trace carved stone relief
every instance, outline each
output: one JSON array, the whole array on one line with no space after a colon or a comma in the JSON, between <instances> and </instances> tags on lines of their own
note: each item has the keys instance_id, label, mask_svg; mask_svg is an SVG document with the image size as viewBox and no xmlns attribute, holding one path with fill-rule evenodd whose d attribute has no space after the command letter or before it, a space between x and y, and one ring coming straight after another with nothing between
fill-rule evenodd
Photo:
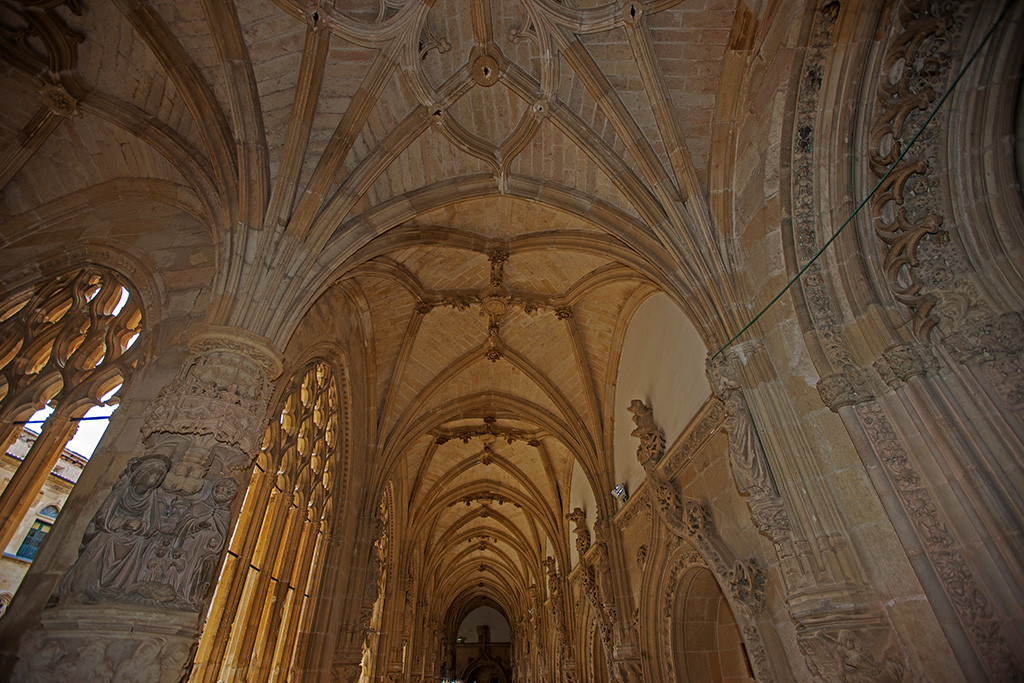
<instances>
[{"instance_id":1,"label":"carved stone relief","mask_svg":"<svg viewBox=\"0 0 1024 683\"><path fill-rule=\"evenodd\" d=\"M125 603L144 607L151 612L113 611L110 618L114 626L126 620L136 637L165 632L159 622L176 612L192 620L205 606L232 525L232 505L240 488L244 488L265 420L271 378L281 371L275 356L258 342L215 331L197 337L191 346L192 360L152 406L144 427L144 454L132 459L88 525L76 561L62 579L48 609L43 612L44 647L52 651L71 648L78 636L75 629L54 629L51 624L68 610L85 609L84 604ZM24 640L20 652L21 660L40 659L32 650L40 640ZM109 662L112 672L135 654L114 647L125 659L115 658ZM160 666L184 666L185 661L161 657ZM185 638L191 647L194 633ZM139 651L149 654L151 645ZM81 667L93 666L83 660Z\"/></svg>"},{"instance_id":2,"label":"carved stone relief","mask_svg":"<svg viewBox=\"0 0 1024 683\"><path fill-rule=\"evenodd\" d=\"M20 658L14 670L14 680L37 682L84 680L111 680L137 682L175 683L187 675L186 662L194 640L172 616L165 623L162 635L132 634L130 627L120 632L103 619L114 615L106 614L97 619L94 613L72 608L60 612L58 619L50 622L44 630L36 630L26 636L23 646L33 656ZM91 624L93 628L84 631L79 629L79 623Z\"/></svg>"},{"instance_id":3,"label":"carved stone relief","mask_svg":"<svg viewBox=\"0 0 1024 683\"><path fill-rule=\"evenodd\" d=\"M133 459L86 529L78 559L63 579L58 590L61 601L90 602L113 600L160 606L173 609L200 610L215 574L230 525L230 506L237 492L235 480L216 477L207 482L198 496L191 497L174 494L162 488L170 467L170 458L155 454Z\"/></svg>"},{"instance_id":4,"label":"carved stone relief","mask_svg":"<svg viewBox=\"0 0 1024 683\"><path fill-rule=\"evenodd\" d=\"M697 551L724 590L728 591L736 620L743 634L752 665L759 680L774 680L766 649L756 622L764 608L766 573L761 562L754 558L730 565L729 552L715 531L709 507L701 501L686 498L655 462L649 459L643 460L647 474L647 485L652 492L652 504L665 528ZM638 460L641 452L646 450L642 440L638 450ZM638 407L650 408L637 401ZM647 429L642 432L649 434L651 430Z\"/></svg>"},{"instance_id":5,"label":"carved stone relief","mask_svg":"<svg viewBox=\"0 0 1024 683\"><path fill-rule=\"evenodd\" d=\"M586 516L581 507L575 507L572 512L566 515L566 519L575 524L574 532L576 535L576 547L577 551L581 557L585 555L590 547L591 543L591 536L586 524Z\"/></svg>"},{"instance_id":6,"label":"carved stone relief","mask_svg":"<svg viewBox=\"0 0 1024 683\"><path fill-rule=\"evenodd\" d=\"M1024 315L1018 312L1011 312L995 317L979 319L963 325L944 340L946 346L957 361L970 367L976 367L993 388L999 397L1014 414L1018 421L1024 424Z\"/></svg>"}]
</instances>

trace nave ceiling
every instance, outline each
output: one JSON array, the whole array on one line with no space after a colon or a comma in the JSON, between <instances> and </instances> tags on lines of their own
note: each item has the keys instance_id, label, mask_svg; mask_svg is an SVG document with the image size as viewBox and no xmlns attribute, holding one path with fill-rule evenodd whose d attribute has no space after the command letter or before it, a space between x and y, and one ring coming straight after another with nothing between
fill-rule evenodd
<instances>
[{"instance_id":1,"label":"nave ceiling","mask_svg":"<svg viewBox=\"0 0 1024 683\"><path fill-rule=\"evenodd\" d=\"M124 369L92 384L125 384L110 428L0 624L0 676L19 671L53 679L62 666L97 681L130 668L170 680L273 679L286 669L311 679L423 679L455 674L456 627L475 607L497 608L511 623L516 676L530 680L664 680L709 678L713 649L720 669L758 680L1004 680L1019 669L1024 545L1021 541L1021 215L1018 133L1024 3L702 0L1 0L0 18L0 302L4 307L2 433L10 437L65 379L8 400L7 387L68 374L60 364L116 319L111 286L126 287L140 339ZM45 479L78 415L96 395L60 406L24 476L0 493L0 509L28 511L29 478ZM22 304L45 289L51 320Z\"/></svg>"},{"instance_id":2,"label":"nave ceiling","mask_svg":"<svg viewBox=\"0 0 1024 683\"><path fill-rule=\"evenodd\" d=\"M210 276L208 318L243 325L272 339L286 339L304 311L333 286L364 337L376 442L381 446L378 486L393 477L417 539L449 597L476 583L507 609L524 604L527 587L541 582L538 548L568 560L561 531L575 462L598 491L612 486L609 455L617 357L629 316L649 295L664 289L709 333L710 311L726 284L709 276L723 261L708 224L707 190L714 94L736 9L687 2L589 3L456 1L420 2L116 2L50 3L38 10L5 9L4 24L30 37L5 44L8 102L43 99L38 107L8 108L2 118L9 154L4 176L5 249L36 249L43 224L72 241L125 240L140 257L161 241L190 235L188 262L173 264L176 277L194 282ZM95 220L79 220L86 205Z\"/></svg>"}]
</instances>

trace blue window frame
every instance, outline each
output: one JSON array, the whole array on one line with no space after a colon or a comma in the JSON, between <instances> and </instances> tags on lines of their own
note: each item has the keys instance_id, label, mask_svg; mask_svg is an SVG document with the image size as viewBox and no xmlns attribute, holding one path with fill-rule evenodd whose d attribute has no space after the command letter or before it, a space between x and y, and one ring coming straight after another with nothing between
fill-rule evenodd
<instances>
[{"instance_id":1,"label":"blue window frame","mask_svg":"<svg viewBox=\"0 0 1024 683\"><path fill-rule=\"evenodd\" d=\"M38 518L33 524L17 552L18 557L31 560L35 557L45 537L52 527L52 524Z\"/></svg>"}]
</instances>

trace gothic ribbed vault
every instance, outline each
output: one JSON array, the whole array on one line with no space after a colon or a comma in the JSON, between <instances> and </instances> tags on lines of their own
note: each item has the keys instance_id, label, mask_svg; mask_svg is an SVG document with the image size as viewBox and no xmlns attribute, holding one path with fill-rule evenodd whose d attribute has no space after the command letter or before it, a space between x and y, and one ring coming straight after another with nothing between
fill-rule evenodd
<instances>
[{"instance_id":1,"label":"gothic ribbed vault","mask_svg":"<svg viewBox=\"0 0 1024 683\"><path fill-rule=\"evenodd\" d=\"M0 371L0 439L12 444L20 421L48 402L58 410L0 498L7 544L83 410L123 380L119 412L0 624L1 672L26 679L75 678L433 680L479 670L531 681L737 680L902 680L903 675L1003 679L1019 667L1024 561L1021 447L1022 210L1014 155L1024 3L1005 11L988 2L668 0L5 0L0 7ZM822 260L731 348L716 353L808 260L892 163L895 171ZM481 606L509 621L510 645L457 643L459 624ZM948 104L905 159L897 156L964 64L969 45L985 47ZM112 282L132 293L129 312L116 317Z\"/></svg>"}]
</instances>

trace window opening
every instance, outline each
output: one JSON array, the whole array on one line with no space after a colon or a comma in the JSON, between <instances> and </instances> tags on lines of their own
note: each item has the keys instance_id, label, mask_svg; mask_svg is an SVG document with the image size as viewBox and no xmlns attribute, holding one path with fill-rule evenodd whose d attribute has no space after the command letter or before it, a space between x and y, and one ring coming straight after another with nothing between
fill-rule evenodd
<instances>
[{"instance_id":1,"label":"window opening","mask_svg":"<svg viewBox=\"0 0 1024 683\"><path fill-rule=\"evenodd\" d=\"M270 420L207 618L196 659L196 676L217 679L220 667L244 667L254 678L286 679L306 644L303 634L310 632L321 581L327 537L333 517L331 492L337 478L338 440L340 415L339 396L334 371L328 363L314 361L295 374ZM258 534L241 530L258 529Z\"/></svg>"},{"instance_id":2,"label":"window opening","mask_svg":"<svg viewBox=\"0 0 1024 683\"><path fill-rule=\"evenodd\" d=\"M31 526L28 533L17 552L17 557L30 560L34 559L44 539L51 529L52 524L42 520L36 520Z\"/></svg>"},{"instance_id":3,"label":"window opening","mask_svg":"<svg viewBox=\"0 0 1024 683\"><path fill-rule=\"evenodd\" d=\"M0 579L5 587L16 588L41 549L65 501L107 427L118 402L117 393L141 362L143 345L135 346L144 326L141 304L131 285L114 270L92 265L69 271L14 294L0 305L0 477L0 548L5 549L0 560ZM40 492L48 505L34 511Z\"/></svg>"}]
</instances>

